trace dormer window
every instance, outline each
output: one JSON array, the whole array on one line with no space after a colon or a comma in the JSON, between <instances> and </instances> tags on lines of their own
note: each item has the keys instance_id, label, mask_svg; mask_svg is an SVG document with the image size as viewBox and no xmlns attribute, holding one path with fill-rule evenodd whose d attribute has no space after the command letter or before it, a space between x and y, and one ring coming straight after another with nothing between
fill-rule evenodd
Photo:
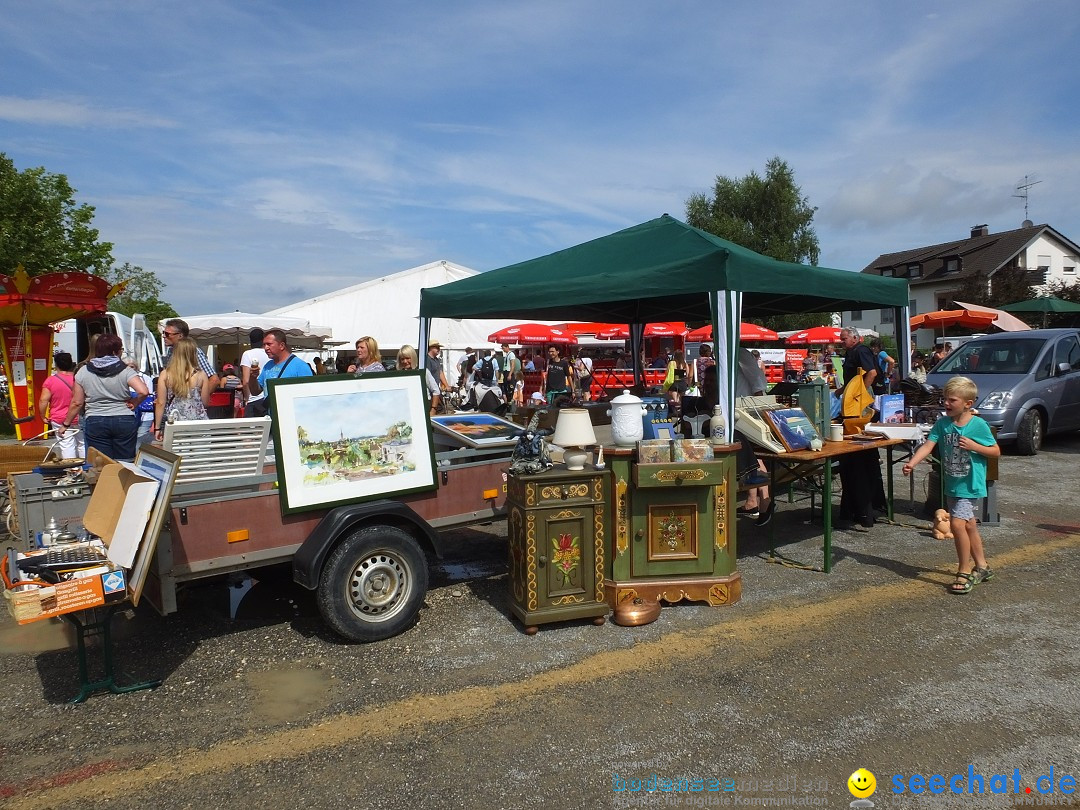
<instances>
[{"instance_id":1,"label":"dormer window","mask_svg":"<svg viewBox=\"0 0 1080 810\"><path fill-rule=\"evenodd\" d=\"M892 268L886 268L881 271L881 277L895 277L895 270Z\"/></svg>"},{"instance_id":2,"label":"dormer window","mask_svg":"<svg viewBox=\"0 0 1080 810\"><path fill-rule=\"evenodd\" d=\"M921 269L921 264L917 263L911 263L906 266L907 274L910 278L920 278L922 274Z\"/></svg>"},{"instance_id":3,"label":"dormer window","mask_svg":"<svg viewBox=\"0 0 1080 810\"><path fill-rule=\"evenodd\" d=\"M945 273L950 274L959 272L960 268L960 262L958 258L951 258L946 260L945 265Z\"/></svg>"}]
</instances>

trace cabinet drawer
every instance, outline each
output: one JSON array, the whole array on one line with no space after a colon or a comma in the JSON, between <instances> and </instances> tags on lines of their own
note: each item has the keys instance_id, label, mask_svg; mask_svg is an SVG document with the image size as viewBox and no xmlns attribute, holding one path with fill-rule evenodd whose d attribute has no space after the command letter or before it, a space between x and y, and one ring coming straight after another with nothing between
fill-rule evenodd
<instances>
[{"instance_id":1,"label":"cabinet drawer","mask_svg":"<svg viewBox=\"0 0 1080 810\"><path fill-rule=\"evenodd\" d=\"M723 461L676 463L664 464L634 464L633 475L635 485L642 488L655 487L718 486L724 482L727 463Z\"/></svg>"},{"instance_id":2,"label":"cabinet drawer","mask_svg":"<svg viewBox=\"0 0 1080 810\"><path fill-rule=\"evenodd\" d=\"M562 480L555 478L544 480L543 476L533 476L527 481L519 477L511 476L508 485L510 499L528 508L562 505L580 505L604 502L604 475L598 474L584 479L578 476L573 479Z\"/></svg>"}]
</instances>

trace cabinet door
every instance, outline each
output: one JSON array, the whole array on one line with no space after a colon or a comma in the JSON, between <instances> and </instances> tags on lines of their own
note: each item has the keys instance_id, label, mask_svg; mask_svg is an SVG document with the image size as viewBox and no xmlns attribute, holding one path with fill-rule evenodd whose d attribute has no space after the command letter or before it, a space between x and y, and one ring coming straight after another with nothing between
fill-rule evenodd
<instances>
[{"instance_id":1,"label":"cabinet door","mask_svg":"<svg viewBox=\"0 0 1080 810\"><path fill-rule=\"evenodd\" d=\"M585 503L578 506L541 510L529 514L536 517L536 554L535 561L539 606L568 605L596 601L597 572L594 565L598 559L602 566L602 551L598 556L595 547L595 523L602 520L602 506Z\"/></svg>"},{"instance_id":2,"label":"cabinet door","mask_svg":"<svg viewBox=\"0 0 1080 810\"><path fill-rule=\"evenodd\" d=\"M713 569L713 544L714 530L709 500L713 491L712 487L638 489L633 500L632 539L632 575L636 577L710 573Z\"/></svg>"}]
</instances>

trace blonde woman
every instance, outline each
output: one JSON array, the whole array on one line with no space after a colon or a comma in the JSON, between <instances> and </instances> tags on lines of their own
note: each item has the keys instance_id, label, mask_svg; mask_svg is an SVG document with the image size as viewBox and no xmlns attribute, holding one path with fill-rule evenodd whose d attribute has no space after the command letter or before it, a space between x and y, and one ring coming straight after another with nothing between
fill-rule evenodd
<instances>
[{"instance_id":1,"label":"blonde woman","mask_svg":"<svg viewBox=\"0 0 1080 810\"><path fill-rule=\"evenodd\" d=\"M364 336L356 341L356 361L348 367L348 372L357 375L372 372L382 372L386 369L380 361L380 355L377 342L371 336Z\"/></svg>"},{"instance_id":2,"label":"blonde woman","mask_svg":"<svg viewBox=\"0 0 1080 810\"><path fill-rule=\"evenodd\" d=\"M404 345L398 350L396 369L402 371L414 370L418 368L418 355L416 349L409 345ZM425 384L429 401L440 396L440 388L428 366L425 370Z\"/></svg>"},{"instance_id":3,"label":"blonde woman","mask_svg":"<svg viewBox=\"0 0 1080 810\"><path fill-rule=\"evenodd\" d=\"M157 386L153 429L156 438L161 439L166 419L181 420L197 420L208 419L206 408L213 391L211 380L200 367L196 342L190 338L182 338L175 343L169 363L159 376Z\"/></svg>"}]
</instances>

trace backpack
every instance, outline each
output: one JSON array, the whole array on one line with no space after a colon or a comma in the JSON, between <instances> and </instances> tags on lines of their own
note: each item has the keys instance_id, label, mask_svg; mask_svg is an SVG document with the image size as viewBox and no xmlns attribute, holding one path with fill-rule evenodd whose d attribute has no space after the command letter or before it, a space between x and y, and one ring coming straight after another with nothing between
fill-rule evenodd
<instances>
[{"instance_id":1,"label":"backpack","mask_svg":"<svg viewBox=\"0 0 1080 810\"><path fill-rule=\"evenodd\" d=\"M495 366L494 359L490 356L484 358L480 362L478 371L476 375L477 379L486 384L494 383L495 377Z\"/></svg>"}]
</instances>

